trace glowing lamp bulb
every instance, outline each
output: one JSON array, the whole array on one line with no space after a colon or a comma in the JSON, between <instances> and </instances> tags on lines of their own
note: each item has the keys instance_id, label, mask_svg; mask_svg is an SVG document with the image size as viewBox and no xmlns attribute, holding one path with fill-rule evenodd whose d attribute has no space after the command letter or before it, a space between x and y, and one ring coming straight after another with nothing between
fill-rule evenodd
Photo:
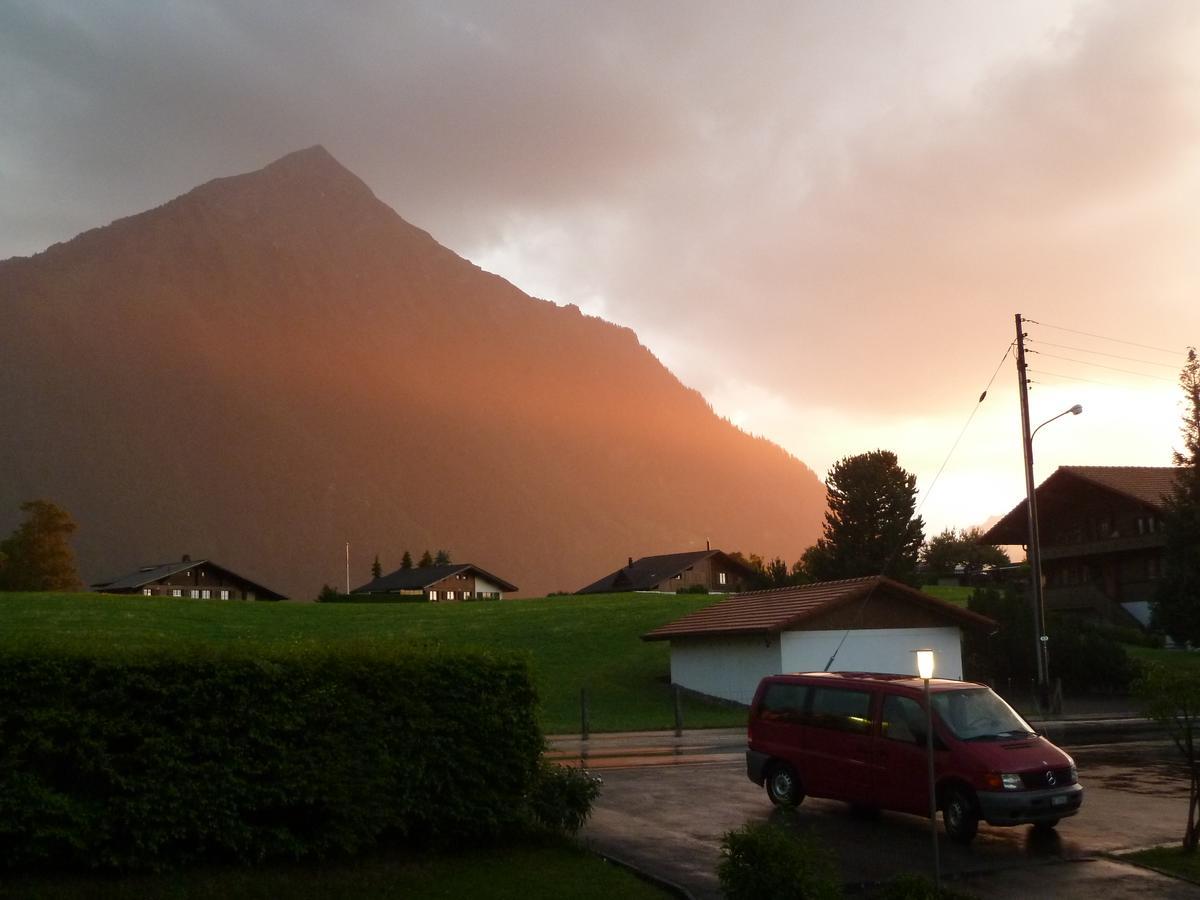
<instances>
[{"instance_id":1,"label":"glowing lamp bulb","mask_svg":"<svg viewBox=\"0 0 1200 900\"><path fill-rule=\"evenodd\" d=\"M934 654L932 650L917 650L917 664L919 676L923 679L929 679L933 677L934 669Z\"/></svg>"}]
</instances>

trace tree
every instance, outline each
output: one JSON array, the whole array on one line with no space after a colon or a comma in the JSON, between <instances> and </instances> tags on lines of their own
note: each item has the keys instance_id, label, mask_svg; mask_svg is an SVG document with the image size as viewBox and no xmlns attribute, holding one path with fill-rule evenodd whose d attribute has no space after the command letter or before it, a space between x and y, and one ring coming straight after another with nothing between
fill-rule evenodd
<instances>
[{"instance_id":1,"label":"tree","mask_svg":"<svg viewBox=\"0 0 1200 900\"><path fill-rule=\"evenodd\" d=\"M439 549L434 559L433 564L439 566L452 564L450 554L447 550Z\"/></svg>"},{"instance_id":2,"label":"tree","mask_svg":"<svg viewBox=\"0 0 1200 900\"><path fill-rule=\"evenodd\" d=\"M74 554L68 540L78 527L68 512L52 502L45 500L31 500L20 505L26 518L11 535L0 544L0 590L21 591L80 591L83 586L77 572Z\"/></svg>"},{"instance_id":3,"label":"tree","mask_svg":"<svg viewBox=\"0 0 1200 900\"><path fill-rule=\"evenodd\" d=\"M927 541L921 549L921 559L931 573L953 575L961 564L965 575L976 574L988 566L1006 566L1012 563L1005 552L997 546L978 543L983 534L980 528L974 527L957 532L953 529L947 529Z\"/></svg>"},{"instance_id":4,"label":"tree","mask_svg":"<svg viewBox=\"0 0 1200 900\"><path fill-rule=\"evenodd\" d=\"M371 567L371 575L373 579L379 579L382 575L382 567L377 553Z\"/></svg>"},{"instance_id":5,"label":"tree","mask_svg":"<svg viewBox=\"0 0 1200 900\"><path fill-rule=\"evenodd\" d=\"M1195 349L1191 347L1179 380L1185 394L1185 412L1181 429L1185 449L1173 452L1173 461L1179 469L1173 491L1164 498L1163 510L1164 552L1164 576L1156 592L1153 613L1155 626L1180 643L1200 644L1200 366Z\"/></svg>"},{"instance_id":6,"label":"tree","mask_svg":"<svg viewBox=\"0 0 1200 900\"><path fill-rule=\"evenodd\" d=\"M400 570L411 570L413 567L413 560L410 552L406 549L403 554L400 566Z\"/></svg>"},{"instance_id":7,"label":"tree","mask_svg":"<svg viewBox=\"0 0 1200 900\"><path fill-rule=\"evenodd\" d=\"M1195 853L1200 842L1200 823L1196 820L1200 803L1200 748L1196 745L1200 737L1200 682L1190 670L1168 668L1161 666L1149 666L1136 686L1135 690L1148 716L1163 725L1182 756L1190 776L1190 788L1187 823L1181 848L1187 853Z\"/></svg>"},{"instance_id":8,"label":"tree","mask_svg":"<svg viewBox=\"0 0 1200 900\"><path fill-rule=\"evenodd\" d=\"M433 558L427 548L418 561L418 567L425 568L433 565Z\"/></svg>"},{"instance_id":9,"label":"tree","mask_svg":"<svg viewBox=\"0 0 1200 900\"><path fill-rule=\"evenodd\" d=\"M916 477L899 466L896 455L889 451L878 450L841 459L835 463L826 479L828 505L823 526L823 537L805 552L802 560L806 575L817 581L878 575L882 574L905 581L912 581L923 537L923 519L914 515L916 503Z\"/></svg>"}]
</instances>

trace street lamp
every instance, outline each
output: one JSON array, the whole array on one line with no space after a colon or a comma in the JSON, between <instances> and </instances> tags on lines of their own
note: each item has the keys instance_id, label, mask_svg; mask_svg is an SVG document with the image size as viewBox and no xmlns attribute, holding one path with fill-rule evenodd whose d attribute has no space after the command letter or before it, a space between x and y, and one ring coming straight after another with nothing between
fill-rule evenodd
<instances>
[{"instance_id":1,"label":"street lamp","mask_svg":"<svg viewBox=\"0 0 1200 900\"><path fill-rule=\"evenodd\" d=\"M924 684L924 696L927 713L926 734L929 802L936 894L941 894L939 848L937 835L935 773L933 743L933 719L929 683L934 671L934 653L931 649L916 650L918 673Z\"/></svg>"},{"instance_id":2,"label":"street lamp","mask_svg":"<svg viewBox=\"0 0 1200 900\"><path fill-rule=\"evenodd\" d=\"M1040 539L1034 479L1032 442L1035 435L1044 426L1068 414L1079 415L1084 409L1079 403L1048 419L1029 432L1027 408L1023 410L1023 422L1026 435L1024 439L1025 476L1026 480L1029 537L1028 552L1031 571L1038 686L1038 702L1044 712L1048 710L1049 700L1047 636L1045 632L1045 622L1041 566Z\"/></svg>"}]
</instances>

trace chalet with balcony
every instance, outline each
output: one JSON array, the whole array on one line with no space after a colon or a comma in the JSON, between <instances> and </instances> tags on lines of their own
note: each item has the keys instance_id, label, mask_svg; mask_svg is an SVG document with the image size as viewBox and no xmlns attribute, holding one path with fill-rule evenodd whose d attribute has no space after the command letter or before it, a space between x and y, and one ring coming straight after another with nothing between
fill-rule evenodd
<instances>
[{"instance_id":1,"label":"chalet with balcony","mask_svg":"<svg viewBox=\"0 0 1200 900\"><path fill-rule=\"evenodd\" d=\"M1177 470L1170 467L1121 467L1061 466L1036 489L1046 610L1096 617L1119 624L1149 624L1151 602L1163 571L1163 547L1162 513L1164 497L1173 490ZM980 538L982 544L1028 544L1028 504L1023 500Z\"/></svg>"},{"instance_id":2,"label":"chalet with balcony","mask_svg":"<svg viewBox=\"0 0 1200 900\"><path fill-rule=\"evenodd\" d=\"M192 560L186 553L179 562L148 565L124 576L91 585L94 591L110 594L135 594L151 597L167 597L209 600L286 600L285 596L207 559Z\"/></svg>"},{"instance_id":3,"label":"chalet with balcony","mask_svg":"<svg viewBox=\"0 0 1200 900\"><path fill-rule=\"evenodd\" d=\"M457 602L467 600L503 600L504 593L519 590L516 586L471 564L449 564L395 570L351 591L351 595L394 595L398 597L421 597L430 602Z\"/></svg>"},{"instance_id":4,"label":"chalet with balcony","mask_svg":"<svg viewBox=\"0 0 1200 900\"><path fill-rule=\"evenodd\" d=\"M757 586L758 573L721 550L705 550L645 557L635 560L630 556L627 565L578 590L576 594L592 594L634 592L660 592L675 593L681 590L702 586L710 592L724 593L742 591Z\"/></svg>"}]
</instances>

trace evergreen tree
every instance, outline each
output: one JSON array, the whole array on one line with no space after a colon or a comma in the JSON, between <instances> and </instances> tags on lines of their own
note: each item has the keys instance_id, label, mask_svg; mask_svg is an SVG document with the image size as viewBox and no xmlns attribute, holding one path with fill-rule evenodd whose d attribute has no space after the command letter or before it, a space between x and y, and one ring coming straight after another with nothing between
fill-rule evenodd
<instances>
[{"instance_id":1,"label":"evergreen tree","mask_svg":"<svg viewBox=\"0 0 1200 900\"><path fill-rule=\"evenodd\" d=\"M48 500L34 500L23 503L20 508L25 515L24 521L0 546L0 590L21 591L79 591L83 586L77 572L74 554L68 540L77 527L70 515L60 507Z\"/></svg>"},{"instance_id":2,"label":"evergreen tree","mask_svg":"<svg viewBox=\"0 0 1200 900\"><path fill-rule=\"evenodd\" d=\"M1185 412L1181 431L1184 439L1184 449L1173 453L1174 464L1179 467L1173 491L1164 498L1163 517L1165 538L1164 557L1164 576L1156 592L1154 607L1154 625L1180 643L1200 644L1200 365L1194 348L1190 348L1179 380L1185 395Z\"/></svg>"},{"instance_id":3,"label":"evergreen tree","mask_svg":"<svg viewBox=\"0 0 1200 900\"><path fill-rule=\"evenodd\" d=\"M433 565L433 558L427 548L423 553L418 562L418 567L423 568L429 567Z\"/></svg>"},{"instance_id":4,"label":"evergreen tree","mask_svg":"<svg viewBox=\"0 0 1200 900\"><path fill-rule=\"evenodd\" d=\"M959 565L964 566L964 574L970 575L982 571L985 566L1005 566L1012 563L1006 553L997 546L978 543L983 534L980 528L976 527L958 532L951 528L929 539L921 549L921 558L930 572L936 575L953 575Z\"/></svg>"},{"instance_id":5,"label":"evergreen tree","mask_svg":"<svg viewBox=\"0 0 1200 900\"><path fill-rule=\"evenodd\" d=\"M400 570L411 570L413 567L413 560L410 552L406 549L403 554L400 566Z\"/></svg>"},{"instance_id":6,"label":"evergreen tree","mask_svg":"<svg viewBox=\"0 0 1200 900\"><path fill-rule=\"evenodd\" d=\"M373 579L379 579L382 575L382 567L378 555L377 553L371 567L371 575Z\"/></svg>"},{"instance_id":7,"label":"evergreen tree","mask_svg":"<svg viewBox=\"0 0 1200 900\"><path fill-rule=\"evenodd\" d=\"M451 558L449 552L443 549L439 549L434 559L434 565L438 565L438 566L451 564Z\"/></svg>"},{"instance_id":8,"label":"evergreen tree","mask_svg":"<svg viewBox=\"0 0 1200 900\"><path fill-rule=\"evenodd\" d=\"M840 459L831 469L826 481L828 505L823 526L823 537L805 552L803 559L806 574L815 581L882 575L912 582L923 537L923 520L915 515L916 497L916 477L899 466L896 455L889 451L878 450Z\"/></svg>"}]
</instances>

